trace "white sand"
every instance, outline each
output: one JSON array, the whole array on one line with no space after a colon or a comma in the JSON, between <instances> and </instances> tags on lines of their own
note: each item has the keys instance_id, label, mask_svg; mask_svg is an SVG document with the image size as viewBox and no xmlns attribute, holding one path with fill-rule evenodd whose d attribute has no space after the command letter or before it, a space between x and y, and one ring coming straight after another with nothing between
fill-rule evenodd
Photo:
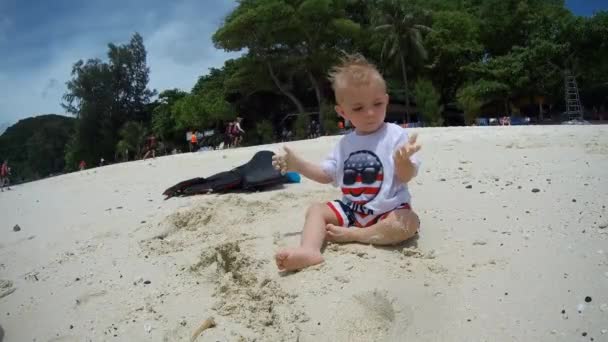
<instances>
[{"instance_id":1,"label":"white sand","mask_svg":"<svg viewBox=\"0 0 608 342\"><path fill-rule=\"evenodd\" d=\"M362 245L328 245L325 264L283 277L276 272L272 254L281 246L297 244L307 204L337 198L338 190L308 180L269 192L194 196L163 201L161 193L167 187L187 178L223 171L247 161L256 150L276 148L267 146L172 156L105 167L17 186L11 191L0 193L0 280L9 280L0 285L0 322L7 341L185 341L207 317L214 317L217 327L204 331L197 341L575 341L608 341L608 230L608 210L608 126L514 127L419 129L424 169L411 186L415 207L423 223L419 240L397 248L378 248ZM339 137L327 137L290 144L307 158L320 161ZM12 232L16 223L22 231Z\"/></svg>"}]
</instances>

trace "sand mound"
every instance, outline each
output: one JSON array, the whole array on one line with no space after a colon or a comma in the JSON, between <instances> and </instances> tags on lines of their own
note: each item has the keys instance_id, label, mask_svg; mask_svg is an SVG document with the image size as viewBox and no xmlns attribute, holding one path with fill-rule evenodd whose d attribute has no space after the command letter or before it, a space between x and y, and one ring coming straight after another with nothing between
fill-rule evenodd
<instances>
[{"instance_id":1,"label":"sand mound","mask_svg":"<svg viewBox=\"0 0 608 342\"><path fill-rule=\"evenodd\" d=\"M191 267L192 271L200 275L204 275L206 269L215 264L215 271L211 276L211 280L216 284L213 296L218 299L212 307L218 314L243 325L254 332L264 340L281 340L292 341L297 338L297 331L295 323L308 320L307 316L295 304L296 295L286 293L277 282L263 275L261 268L265 262L254 258L244 253L239 242L227 242L203 252L200 257L200 261Z\"/></svg>"},{"instance_id":2,"label":"sand mound","mask_svg":"<svg viewBox=\"0 0 608 342\"><path fill-rule=\"evenodd\" d=\"M151 238L142 241L141 245L145 252L160 255L178 252L190 246L205 243L216 243L230 236L241 237L248 234L239 232L239 228L256 221L259 217L276 214L277 210L276 202L267 202L256 200L247 200L237 195L229 194L212 197L191 208L179 210L169 216L158 225L160 232Z\"/></svg>"}]
</instances>

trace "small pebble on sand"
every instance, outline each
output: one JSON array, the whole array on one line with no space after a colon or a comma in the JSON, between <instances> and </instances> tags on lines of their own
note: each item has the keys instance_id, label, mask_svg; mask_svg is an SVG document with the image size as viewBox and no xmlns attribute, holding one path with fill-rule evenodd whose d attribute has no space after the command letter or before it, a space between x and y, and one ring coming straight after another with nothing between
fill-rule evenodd
<instances>
[{"instance_id":1,"label":"small pebble on sand","mask_svg":"<svg viewBox=\"0 0 608 342\"><path fill-rule=\"evenodd\" d=\"M582 304L578 304L577 307L577 311L579 314L583 312L585 308L585 305L581 303Z\"/></svg>"},{"instance_id":2,"label":"small pebble on sand","mask_svg":"<svg viewBox=\"0 0 608 342\"><path fill-rule=\"evenodd\" d=\"M14 226L13 229L14 232L17 232L21 230L20 226L18 224Z\"/></svg>"},{"instance_id":3,"label":"small pebble on sand","mask_svg":"<svg viewBox=\"0 0 608 342\"><path fill-rule=\"evenodd\" d=\"M533 193L537 193L540 192L540 189L534 188L531 190Z\"/></svg>"}]
</instances>

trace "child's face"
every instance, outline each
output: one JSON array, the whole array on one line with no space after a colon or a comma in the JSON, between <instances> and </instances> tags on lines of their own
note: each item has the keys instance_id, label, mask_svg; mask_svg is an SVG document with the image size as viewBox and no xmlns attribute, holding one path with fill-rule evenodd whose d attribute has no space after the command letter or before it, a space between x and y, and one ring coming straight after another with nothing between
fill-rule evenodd
<instances>
[{"instance_id":1,"label":"child's face","mask_svg":"<svg viewBox=\"0 0 608 342\"><path fill-rule=\"evenodd\" d=\"M389 98L384 87L378 82L372 82L371 84L357 87L353 86L348 86L340 90L339 98L342 100L335 107L336 112L342 117L350 121L358 133L365 134L369 134L374 132L380 128L384 121Z\"/></svg>"}]
</instances>

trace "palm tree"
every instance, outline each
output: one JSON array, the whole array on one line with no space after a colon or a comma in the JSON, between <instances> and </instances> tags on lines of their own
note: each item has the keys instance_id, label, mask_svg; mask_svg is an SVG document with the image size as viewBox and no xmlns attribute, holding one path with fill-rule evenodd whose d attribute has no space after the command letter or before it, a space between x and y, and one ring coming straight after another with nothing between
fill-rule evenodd
<instances>
[{"instance_id":1,"label":"palm tree","mask_svg":"<svg viewBox=\"0 0 608 342\"><path fill-rule=\"evenodd\" d=\"M403 1L395 0L380 0L378 3L378 9L373 18L373 24L375 31L383 33L383 43L381 56L382 60L392 61L400 64L403 79L406 108L406 121L410 122L410 103L406 65L406 61L421 61L426 59L428 54L423 44L422 32L430 32L431 28L423 24L429 21L429 13L417 8L410 6Z\"/></svg>"}]
</instances>

